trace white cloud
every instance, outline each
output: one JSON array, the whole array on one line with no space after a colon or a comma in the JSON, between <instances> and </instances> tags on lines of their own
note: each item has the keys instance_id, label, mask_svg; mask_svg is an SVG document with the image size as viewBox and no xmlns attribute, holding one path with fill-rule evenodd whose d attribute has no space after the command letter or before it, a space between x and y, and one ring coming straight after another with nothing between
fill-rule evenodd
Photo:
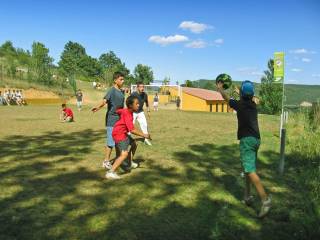
<instances>
[{"instance_id":1,"label":"white cloud","mask_svg":"<svg viewBox=\"0 0 320 240\"><path fill-rule=\"evenodd\" d=\"M298 81L294 79L288 79L290 80L286 80L286 82L291 83L298 83Z\"/></svg>"},{"instance_id":2,"label":"white cloud","mask_svg":"<svg viewBox=\"0 0 320 240\"><path fill-rule=\"evenodd\" d=\"M217 39L213 42L217 45L222 45L224 43L224 39L220 38L218 39Z\"/></svg>"},{"instance_id":3,"label":"white cloud","mask_svg":"<svg viewBox=\"0 0 320 240\"><path fill-rule=\"evenodd\" d=\"M302 62L307 62L305 63L311 62L311 59L309 58L302 58L302 60L301 58Z\"/></svg>"},{"instance_id":4,"label":"white cloud","mask_svg":"<svg viewBox=\"0 0 320 240\"><path fill-rule=\"evenodd\" d=\"M294 72L301 72L302 70L303 69L296 68L292 68L291 71Z\"/></svg>"},{"instance_id":5,"label":"white cloud","mask_svg":"<svg viewBox=\"0 0 320 240\"><path fill-rule=\"evenodd\" d=\"M263 72L259 70L255 67L242 67L235 69L242 74L246 75L259 76L263 76L264 74Z\"/></svg>"},{"instance_id":6,"label":"white cloud","mask_svg":"<svg viewBox=\"0 0 320 240\"><path fill-rule=\"evenodd\" d=\"M207 44L205 41L201 40L196 40L191 42L186 44L185 47L190 48L204 48L208 45Z\"/></svg>"},{"instance_id":7,"label":"white cloud","mask_svg":"<svg viewBox=\"0 0 320 240\"><path fill-rule=\"evenodd\" d=\"M204 31L209 29L213 29L214 27L203 23L199 23L192 21L184 21L180 23L179 28L180 28L184 30L189 30L194 33L198 34Z\"/></svg>"},{"instance_id":8,"label":"white cloud","mask_svg":"<svg viewBox=\"0 0 320 240\"><path fill-rule=\"evenodd\" d=\"M312 77L319 78L320 78L320 74L312 74Z\"/></svg>"},{"instance_id":9,"label":"white cloud","mask_svg":"<svg viewBox=\"0 0 320 240\"><path fill-rule=\"evenodd\" d=\"M294 49L289 51L290 53L297 54L315 54L318 52L314 51L308 50L304 48L299 48L301 49Z\"/></svg>"},{"instance_id":10,"label":"white cloud","mask_svg":"<svg viewBox=\"0 0 320 240\"><path fill-rule=\"evenodd\" d=\"M265 74L262 72L257 71L254 71L250 72L250 75L257 76L262 76Z\"/></svg>"},{"instance_id":11,"label":"white cloud","mask_svg":"<svg viewBox=\"0 0 320 240\"><path fill-rule=\"evenodd\" d=\"M252 67L239 67L241 68L237 68L237 71L244 73L247 73L245 72L256 70L256 68Z\"/></svg>"},{"instance_id":12,"label":"white cloud","mask_svg":"<svg viewBox=\"0 0 320 240\"><path fill-rule=\"evenodd\" d=\"M189 40L188 37L187 37L183 35L179 35L165 36L154 35L148 38L149 41L164 46L171 44L182 42L188 41Z\"/></svg>"}]
</instances>

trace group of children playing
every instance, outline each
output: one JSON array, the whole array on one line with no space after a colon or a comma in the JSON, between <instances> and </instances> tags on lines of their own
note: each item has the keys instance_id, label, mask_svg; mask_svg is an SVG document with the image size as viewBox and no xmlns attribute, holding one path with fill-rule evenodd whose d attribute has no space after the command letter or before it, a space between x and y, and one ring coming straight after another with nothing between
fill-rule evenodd
<instances>
[{"instance_id":1,"label":"group of children playing","mask_svg":"<svg viewBox=\"0 0 320 240\"><path fill-rule=\"evenodd\" d=\"M25 101L22 92L22 90L15 90L8 89L4 92L3 96L1 90L0 93L0 105L14 105L12 104L18 105L20 106L25 105Z\"/></svg>"},{"instance_id":2,"label":"group of children playing","mask_svg":"<svg viewBox=\"0 0 320 240\"><path fill-rule=\"evenodd\" d=\"M144 87L142 83L138 83L138 90L130 95L126 100L126 108L124 108L125 95L122 89L124 82L124 76L121 72L116 72L113 77L114 81L114 85L107 93L104 98L102 103L99 106L92 108L92 112L96 112L107 105L108 109L106 115L106 137L107 135L106 144L105 159L103 162L103 167L107 169L106 178L111 179L119 179L120 177L115 171L121 166L125 171L129 171L134 168L138 168L138 164L133 161L133 157L137 147L136 141L138 140L133 139L132 134L141 137L147 145L151 146L151 138L148 130L146 118L143 109L144 104L145 102L149 113L150 112L147 95L144 91ZM136 130L133 123L137 120L139 123L142 131ZM114 147L116 150L116 159L111 160L111 154Z\"/></svg>"},{"instance_id":3,"label":"group of children playing","mask_svg":"<svg viewBox=\"0 0 320 240\"><path fill-rule=\"evenodd\" d=\"M138 84L138 91L133 93L125 100L125 96L122 88L124 81L124 76L121 72L116 72L113 77L114 81L114 86L108 91L100 105L91 109L92 112L96 112L106 105L108 106L106 117L106 136L107 134L106 145L105 159L102 166L107 169L106 176L107 179L118 179L122 178L116 172L119 166L128 171L139 166L132 160L137 148L137 139L134 139L132 134L142 138L147 145L151 145L151 138L147 128L147 124L143 109L144 102L146 104L149 112L148 98L141 83ZM237 113L238 125L238 139L240 142L240 158L245 176L245 187L243 203L249 206L253 203L254 198L251 194L251 184L254 185L262 203L258 217L262 218L268 213L271 207L271 197L266 192L256 171L257 154L260 144L260 135L258 123L258 115L256 103L253 101L254 95L254 87L252 82L248 81L243 81L240 89L236 88L237 93L240 95L240 100L231 99L223 88L223 82L217 82L216 87L222 96ZM63 104L63 111L64 121L73 121L73 112ZM141 131L137 130L134 125L135 120L139 120ZM116 158L111 161L111 152L114 147L116 151ZM124 101L127 105L124 109Z\"/></svg>"}]
</instances>

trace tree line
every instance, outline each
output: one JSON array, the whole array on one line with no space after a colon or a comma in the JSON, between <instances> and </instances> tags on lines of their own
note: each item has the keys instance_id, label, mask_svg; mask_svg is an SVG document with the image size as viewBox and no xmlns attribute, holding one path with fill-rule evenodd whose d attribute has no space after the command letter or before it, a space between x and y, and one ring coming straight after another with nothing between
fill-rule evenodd
<instances>
[{"instance_id":1,"label":"tree line","mask_svg":"<svg viewBox=\"0 0 320 240\"><path fill-rule=\"evenodd\" d=\"M87 54L85 47L78 43L70 41L65 44L64 49L57 64L54 63L54 59L49 54L49 49L42 43L38 42L34 42L31 47L31 51L14 47L12 41L7 41L0 46L0 77L8 76L9 78L33 81L47 85L57 85L69 78L78 79L88 81L94 81L103 82L109 86L113 84L112 76L114 72L119 71L125 75L128 84L135 83L139 81L149 85L154 79L153 71L149 66L138 63L131 74L130 71L122 60L112 51L102 53L97 59Z\"/></svg>"}]
</instances>

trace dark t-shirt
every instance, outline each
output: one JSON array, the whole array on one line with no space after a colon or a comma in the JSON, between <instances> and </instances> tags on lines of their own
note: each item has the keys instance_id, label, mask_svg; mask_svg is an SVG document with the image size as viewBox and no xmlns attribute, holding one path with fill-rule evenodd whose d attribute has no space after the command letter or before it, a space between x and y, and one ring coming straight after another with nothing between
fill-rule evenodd
<instances>
[{"instance_id":1,"label":"dark t-shirt","mask_svg":"<svg viewBox=\"0 0 320 240\"><path fill-rule=\"evenodd\" d=\"M146 106L149 107L148 99L148 95L144 92L143 92L139 94L138 92L134 92L130 95L133 96L134 96L138 98L139 102L139 108L137 112L138 113L143 112L143 108L145 102L146 104Z\"/></svg>"},{"instance_id":2,"label":"dark t-shirt","mask_svg":"<svg viewBox=\"0 0 320 240\"><path fill-rule=\"evenodd\" d=\"M159 102L159 97L158 96L154 96L154 100L152 101L156 102Z\"/></svg>"},{"instance_id":3,"label":"dark t-shirt","mask_svg":"<svg viewBox=\"0 0 320 240\"><path fill-rule=\"evenodd\" d=\"M111 127L113 127L115 123L119 120L119 116L116 112L116 110L124 107L124 93L120 90L119 90L114 87L112 87L106 94L104 98L107 102L108 109L106 115L106 126Z\"/></svg>"},{"instance_id":4,"label":"dark t-shirt","mask_svg":"<svg viewBox=\"0 0 320 240\"><path fill-rule=\"evenodd\" d=\"M229 103L230 107L237 111L238 125L238 138L239 140L244 137L249 137L251 136L260 139L260 135L258 123L258 116L256 104L251 100L239 100L230 99Z\"/></svg>"},{"instance_id":5,"label":"dark t-shirt","mask_svg":"<svg viewBox=\"0 0 320 240\"><path fill-rule=\"evenodd\" d=\"M79 92L76 94L76 98L78 102L81 102L83 97L83 94L80 92Z\"/></svg>"}]
</instances>

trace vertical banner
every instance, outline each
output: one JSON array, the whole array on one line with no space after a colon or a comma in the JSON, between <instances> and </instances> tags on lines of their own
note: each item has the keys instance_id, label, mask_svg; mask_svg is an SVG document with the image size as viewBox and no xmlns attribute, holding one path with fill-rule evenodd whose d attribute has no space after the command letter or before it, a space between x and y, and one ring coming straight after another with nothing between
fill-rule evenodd
<instances>
[{"instance_id":1,"label":"vertical banner","mask_svg":"<svg viewBox=\"0 0 320 240\"><path fill-rule=\"evenodd\" d=\"M274 55L274 83L283 83L284 77L284 52L275 52Z\"/></svg>"}]
</instances>

